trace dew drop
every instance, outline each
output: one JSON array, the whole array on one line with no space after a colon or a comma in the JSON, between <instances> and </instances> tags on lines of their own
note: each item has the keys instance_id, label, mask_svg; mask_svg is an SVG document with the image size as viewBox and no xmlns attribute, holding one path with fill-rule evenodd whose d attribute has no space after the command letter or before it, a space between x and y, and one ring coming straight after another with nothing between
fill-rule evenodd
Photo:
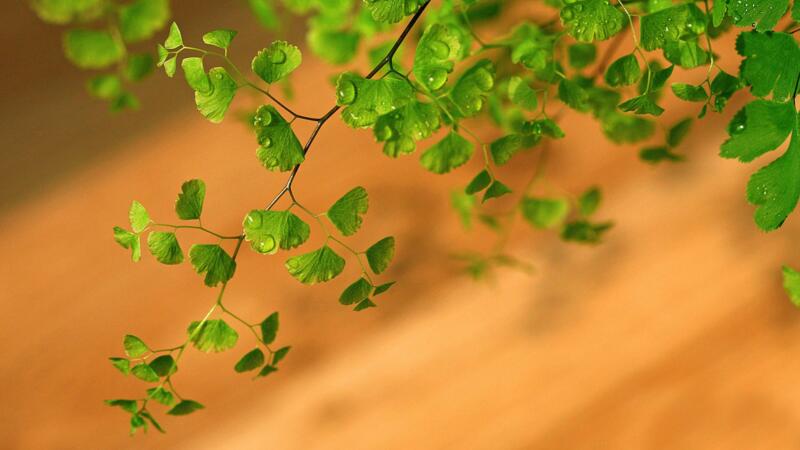
<instances>
[{"instance_id":1,"label":"dew drop","mask_svg":"<svg viewBox=\"0 0 800 450\"><path fill-rule=\"evenodd\" d=\"M340 84L337 93L337 99L339 104L344 105L352 104L355 100L357 95L356 85L351 81L347 80L343 80Z\"/></svg>"}]
</instances>

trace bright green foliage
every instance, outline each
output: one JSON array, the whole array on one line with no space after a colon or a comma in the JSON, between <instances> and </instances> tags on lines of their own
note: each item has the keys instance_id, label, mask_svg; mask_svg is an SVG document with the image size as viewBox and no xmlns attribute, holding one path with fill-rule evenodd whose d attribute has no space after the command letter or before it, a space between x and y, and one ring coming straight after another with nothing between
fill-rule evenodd
<instances>
[{"instance_id":1,"label":"bright green foliage","mask_svg":"<svg viewBox=\"0 0 800 450\"><path fill-rule=\"evenodd\" d=\"M736 114L728 127L729 139L722 145L720 155L726 158L736 158L744 162L749 162L767 152L776 149L792 132L795 126L796 116L795 110L792 104L765 100L755 100L748 104Z\"/></svg>"},{"instance_id":2,"label":"bright green foliage","mask_svg":"<svg viewBox=\"0 0 800 450\"><path fill-rule=\"evenodd\" d=\"M628 54L614 61L608 68L605 74L605 80L608 85L613 86L626 86L634 84L641 79L641 71L638 60L634 54Z\"/></svg>"},{"instance_id":3,"label":"bright green foliage","mask_svg":"<svg viewBox=\"0 0 800 450\"><path fill-rule=\"evenodd\" d=\"M325 244L322 248L308 253L293 257L287 260L285 265L290 274L300 282L306 284L314 284L320 282L326 282L334 278L340 274L344 268L345 264L345 260L329 247Z\"/></svg>"},{"instance_id":4,"label":"bright green foliage","mask_svg":"<svg viewBox=\"0 0 800 450\"><path fill-rule=\"evenodd\" d=\"M224 68L220 67L215 67L210 70L208 76L211 86L210 91L195 91L195 102L200 113L213 123L218 123L222 121L233 99L238 88L237 84Z\"/></svg>"},{"instance_id":5,"label":"bright green foliage","mask_svg":"<svg viewBox=\"0 0 800 450\"><path fill-rule=\"evenodd\" d=\"M390 113L378 117L374 127L374 135L378 141L385 142L383 152L387 155L392 157L412 153L416 147L415 142L427 138L440 127L440 118L438 108L431 104L414 100Z\"/></svg>"},{"instance_id":6,"label":"bright green foliage","mask_svg":"<svg viewBox=\"0 0 800 450\"><path fill-rule=\"evenodd\" d=\"M278 15L273 4L270 0L247 0L251 11L258 21L264 28L272 30L278 27L279 23Z\"/></svg>"},{"instance_id":7,"label":"bright green foliage","mask_svg":"<svg viewBox=\"0 0 800 450\"><path fill-rule=\"evenodd\" d=\"M246 240L250 242L252 247L256 252L264 254L274 254L280 249L288 250L296 247L306 242L310 235L310 226L290 211L275 211L253 210L245 218L243 224Z\"/></svg>"},{"instance_id":8,"label":"bright green foliage","mask_svg":"<svg viewBox=\"0 0 800 450\"><path fill-rule=\"evenodd\" d=\"M113 228L114 234L114 238L116 242L126 249L131 249L132 253L132 260L135 262L139 261L141 257L141 247L139 235L116 226Z\"/></svg>"},{"instance_id":9,"label":"bright green foliage","mask_svg":"<svg viewBox=\"0 0 800 450\"><path fill-rule=\"evenodd\" d=\"M508 88L508 97L513 103L528 111L535 111L538 106L537 96L535 91L520 77L514 76L509 79Z\"/></svg>"},{"instance_id":10,"label":"bright green foliage","mask_svg":"<svg viewBox=\"0 0 800 450\"><path fill-rule=\"evenodd\" d=\"M206 190L205 183L201 180L197 179L193 179L183 183L175 205L175 210L178 217L184 220L190 220L199 219L202 213Z\"/></svg>"},{"instance_id":11,"label":"bright green foliage","mask_svg":"<svg viewBox=\"0 0 800 450\"><path fill-rule=\"evenodd\" d=\"M656 116L660 115L665 111L648 95L640 95L624 102L619 105L619 107L622 111L631 112L638 114L648 114Z\"/></svg>"},{"instance_id":12,"label":"bright green foliage","mask_svg":"<svg viewBox=\"0 0 800 450\"><path fill-rule=\"evenodd\" d=\"M100 69L111 65L119 61L123 56L124 50L121 44L113 38L111 34L105 31L100 31L84 29L74 29L68 31L64 37L64 47L66 56L72 63L81 68L86 69Z\"/></svg>"},{"instance_id":13,"label":"bright green foliage","mask_svg":"<svg viewBox=\"0 0 800 450\"><path fill-rule=\"evenodd\" d=\"M548 69L552 64L552 55L555 42L555 37L551 34L547 33L536 25L529 23L524 23L514 29L513 33L510 39L507 40L503 43L508 46L511 51L511 58L512 62L520 64L526 68L538 72Z\"/></svg>"},{"instance_id":14,"label":"bright green foliage","mask_svg":"<svg viewBox=\"0 0 800 450\"><path fill-rule=\"evenodd\" d=\"M512 191L510 188L498 180L494 180L485 192L482 198L482 202L486 202L486 201L491 199L498 198L511 193Z\"/></svg>"},{"instance_id":15,"label":"bright green foliage","mask_svg":"<svg viewBox=\"0 0 800 450\"><path fill-rule=\"evenodd\" d=\"M126 65L124 71L125 78L130 81L140 81L152 73L155 65L152 55L145 53L140 54L134 54L128 56Z\"/></svg>"},{"instance_id":16,"label":"bright green foliage","mask_svg":"<svg viewBox=\"0 0 800 450\"><path fill-rule=\"evenodd\" d=\"M264 353L260 349L256 348L243 356L236 364L234 368L235 372L241 373L253 370L263 365L265 361Z\"/></svg>"},{"instance_id":17,"label":"bright green foliage","mask_svg":"<svg viewBox=\"0 0 800 450\"><path fill-rule=\"evenodd\" d=\"M355 234L361 226L362 222L362 215L367 212L369 204L367 191L362 187L356 187L349 191L335 202L326 213L327 217L344 236L349 236Z\"/></svg>"},{"instance_id":18,"label":"bright green foliage","mask_svg":"<svg viewBox=\"0 0 800 450\"><path fill-rule=\"evenodd\" d=\"M472 214L475 207L476 200L474 195L459 191L454 191L451 195L451 204L453 208L458 215L463 227L467 229L471 228L472 220Z\"/></svg>"},{"instance_id":19,"label":"bright green foliage","mask_svg":"<svg viewBox=\"0 0 800 450\"><path fill-rule=\"evenodd\" d=\"M129 219L132 229L135 233L139 233L145 230L151 221L148 213L142 204L137 201L133 201L129 210Z\"/></svg>"},{"instance_id":20,"label":"bright green foliage","mask_svg":"<svg viewBox=\"0 0 800 450\"><path fill-rule=\"evenodd\" d=\"M266 318L261 322L260 327L262 335L262 342L267 345L273 343L276 338L279 327L279 315L277 312L273 312Z\"/></svg>"},{"instance_id":21,"label":"bright green foliage","mask_svg":"<svg viewBox=\"0 0 800 450\"><path fill-rule=\"evenodd\" d=\"M571 66L576 69L582 69L590 65L595 61L596 55L596 46L593 44L578 43L570 46L568 49L568 61Z\"/></svg>"},{"instance_id":22,"label":"bright green foliage","mask_svg":"<svg viewBox=\"0 0 800 450\"><path fill-rule=\"evenodd\" d=\"M159 377L155 371L146 363L141 363L131 368L131 373L136 377L143 381L148 382L159 382Z\"/></svg>"},{"instance_id":23,"label":"bright green foliage","mask_svg":"<svg viewBox=\"0 0 800 450\"><path fill-rule=\"evenodd\" d=\"M212 89L212 85L203 65L203 59L199 57L187 57L182 60L181 64L187 84L195 91L198 92L209 93Z\"/></svg>"},{"instance_id":24,"label":"bright green foliage","mask_svg":"<svg viewBox=\"0 0 800 450\"><path fill-rule=\"evenodd\" d=\"M705 18L702 11L692 3L684 3L641 17L641 46L647 50L653 50L664 47L670 42L675 42L684 35L698 35L705 32Z\"/></svg>"},{"instance_id":25,"label":"bright green foliage","mask_svg":"<svg viewBox=\"0 0 800 450\"><path fill-rule=\"evenodd\" d=\"M259 51L252 61L251 66L252 70L263 80L268 83L273 83L285 78L298 67L299 67L302 61L302 55L299 48L284 41L275 41L270 46Z\"/></svg>"},{"instance_id":26,"label":"bright green foliage","mask_svg":"<svg viewBox=\"0 0 800 450\"><path fill-rule=\"evenodd\" d=\"M168 34L163 46L167 49L170 50L183 46L182 35L178 26L174 21L170 27Z\"/></svg>"},{"instance_id":27,"label":"bright green foliage","mask_svg":"<svg viewBox=\"0 0 800 450\"><path fill-rule=\"evenodd\" d=\"M783 286L793 304L798 307L800 307L800 273L788 266L784 266L782 270L783 278Z\"/></svg>"},{"instance_id":28,"label":"bright green foliage","mask_svg":"<svg viewBox=\"0 0 800 450\"><path fill-rule=\"evenodd\" d=\"M406 16L414 13L422 2L419 0L364 0L365 7L371 12L372 16L376 21L381 22L395 23L400 21Z\"/></svg>"},{"instance_id":29,"label":"bright green foliage","mask_svg":"<svg viewBox=\"0 0 800 450\"><path fill-rule=\"evenodd\" d=\"M238 340L238 333L223 320L219 319L207 320L204 322L192 322L187 331L191 342L197 349L205 353L225 351L234 347Z\"/></svg>"},{"instance_id":30,"label":"bright green foliage","mask_svg":"<svg viewBox=\"0 0 800 450\"><path fill-rule=\"evenodd\" d=\"M259 145L256 154L262 165L270 171L288 171L304 161L304 151L296 135L289 124L272 105L261 105L256 112L253 121Z\"/></svg>"},{"instance_id":31,"label":"bright green foliage","mask_svg":"<svg viewBox=\"0 0 800 450\"><path fill-rule=\"evenodd\" d=\"M368 298L372 294L373 288L372 284L367 280L362 277L355 282L348 286L342 293L338 301L343 305L351 305L362 301Z\"/></svg>"},{"instance_id":32,"label":"bright green foliage","mask_svg":"<svg viewBox=\"0 0 800 450\"><path fill-rule=\"evenodd\" d=\"M393 281L391 282L385 283L375 287L375 289L372 296L376 296L386 292L387 291L396 283Z\"/></svg>"},{"instance_id":33,"label":"bright green foliage","mask_svg":"<svg viewBox=\"0 0 800 450\"><path fill-rule=\"evenodd\" d=\"M522 137L516 134L512 134L501 137L490 144L490 151L494 162L498 165L505 165L522 147Z\"/></svg>"},{"instance_id":34,"label":"bright green foliage","mask_svg":"<svg viewBox=\"0 0 800 450\"><path fill-rule=\"evenodd\" d=\"M102 99L109 100L113 99L119 96L123 93L122 88L122 82L118 76L114 75L100 75L90 79L87 83L87 89L91 95Z\"/></svg>"},{"instance_id":35,"label":"bright green foliage","mask_svg":"<svg viewBox=\"0 0 800 450\"><path fill-rule=\"evenodd\" d=\"M406 80L392 74L377 80L367 79L349 72L341 75L337 81L336 92L338 105L343 106L342 117L346 124L354 128L362 128L374 125L379 116L393 111L407 104L412 98L412 87Z\"/></svg>"},{"instance_id":36,"label":"bright green foliage","mask_svg":"<svg viewBox=\"0 0 800 450\"><path fill-rule=\"evenodd\" d=\"M558 198L544 198L524 197L520 203L520 211L524 219L537 228L553 228L561 224L569 211L569 203L566 199Z\"/></svg>"},{"instance_id":37,"label":"bright green foliage","mask_svg":"<svg viewBox=\"0 0 800 450\"><path fill-rule=\"evenodd\" d=\"M562 9L560 15L562 24L566 27L568 32L578 41L585 42L601 41L610 38L621 30L625 23L625 15L607 0L583 0L579 1L571 0L565 1L566 5Z\"/></svg>"},{"instance_id":38,"label":"bright green foliage","mask_svg":"<svg viewBox=\"0 0 800 450\"><path fill-rule=\"evenodd\" d=\"M414 59L413 72L416 79L424 86L431 91L435 91L443 87L446 83L448 74L453 70L454 62L460 54L461 48L460 36L452 29L446 25L434 24L426 30L418 43Z\"/></svg>"},{"instance_id":39,"label":"bright green foliage","mask_svg":"<svg viewBox=\"0 0 800 450\"><path fill-rule=\"evenodd\" d=\"M288 354L291 348L290 346L286 346L278 349L273 353L273 359L272 363L273 365L277 365L280 361L284 359L287 354Z\"/></svg>"},{"instance_id":40,"label":"bright green foliage","mask_svg":"<svg viewBox=\"0 0 800 450\"><path fill-rule=\"evenodd\" d=\"M147 242L149 250L158 261L164 264L178 264L184 261L184 255L174 232L154 232L149 233Z\"/></svg>"},{"instance_id":41,"label":"bright green foliage","mask_svg":"<svg viewBox=\"0 0 800 450\"><path fill-rule=\"evenodd\" d=\"M135 336L131 335L126 335L123 340L123 346L126 355L132 358L137 358L144 355L150 351L146 344L139 338Z\"/></svg>"},{"instance_id":42,"label":"bright green foliage","mask_svg":"<svg viewBox=\"0 0 800 450\"><path fill-rule=\"evenodd\" d=\"M117 399L112 400L106 400L105 403L110 406L117 406L126 411L131 413L135 413L138 408L137 400Z\"/></svg>"},{"instance_id":43,"label":"bright green foliage","mask_svg":"<svg viewBox=\"0 0 800 450\"><path fill-rule=\"evenodd\" d=\"M152 399L157 402L167 406L172 406L175 401L173 394L169 391L161 387L155 387L147 390L147 394L148 398Z\"/></svg>"},{"instance_id":44,"label":"bright green foliage","mask_svg":"<svg viewBox=\"0 0 800 450\"><path fill-rule=\"evenodd\" d=\"M586 111L589 107L589 97L588 92L575 81L567 79L563 79L559 84L558 89L558 98L564 102L569 107L578 111Z\"/></svg>"},{"instance_id":45,"label":"bright green foliage","mask_svg":"<svg viewBox=\"0 0 800 450\"><path fill-rule=\"evenodd\" d=\"M455 131L451 131L441 140L424 152L421 157L421 162L423 166L431 172L439 174L446 173L466 163L471 157L474 151L474 145Z\"/></svg>"},{"instance_id":46,"label":"bright green foliage","mask_svg":"<svg viewBox=\"0 0 800 450\"><path fill-rule=\"evenodd\" d=\"M159 30L165 26L170 16L169 4L168 0L136 0L119 8L118 13L119 27L122 38L127 42L138 42L150 38Z\"/></svg>"},{"instance_id":47,"label":"bright green foliage","mask_svg":"<svg viewBox=\"0 0 800 450\"><path fill-rule=\"evenodd\" d=\"M203 43L223 49L227 49L230 45L232 41L238 33L234 30L226 29L219 29L204 34L202 37Z\"/></svg>"},{"instance_id":48,"label":"bright green foliage","mask_svg":"<svg viewBox=\"0 0 800 450\"><path fill-rule=\"evenodd\" d=\"M489 186L492 180L492 178L488 171L484 169L475 176L470 182L465 189L465 194L474 194L481 191Z\"/></svg>"},{"instance_id":49,"label":"bright green foliage","mask_svg":"<svg viewBox=\"0 0 800 450\"><path fill-rule=\"evenodd\" d=\"M114 367L126 376L130 373L130 361L125 358L113 357L109 358L113 367Z\"/></svg>"},{"instance_id":50,"label":"bright green foliage","mask_svg":"<svg viewBox=\"0 0 800 450\"><path fill-rule=\"evenodd\" d=\"M91 20L99 16L103 12L104 0L34 0L29 2L39 18L46 22L58 24L66 24L73 21L86 21Z\"/></svg>"},{"instance_id":51,"label":"bright green foliage","mask_svg":"<svg viewBox=\"0 0 800 450\"><path fill-rule=\"evenodd\" d=\"M177 370L177 366L174 359L171 355L161 355L151 361L149 365L160 378L165 376L174 374Z\"/></svg>"},{"instance_id":52,"label":"bright green foliage","mask_svg":"<svg viewBox=\"0 0 800 450\"><path fill-rule=\"evenodd\" d=\"M358 303L353 309L355 311L361 311L368 308L377 306L376 305L376 304L369 299L365 299Z\"/></svg>"},{"instance_id":53,"label":"bright green foliage","mask_svg":"<svg viewBox=\"0 0 800 450\"><path fill-rule=\"evenodd\" d=\"M278 370L275 366L271 365L265 365L259 372L257 376L260 377L264 377Z\"/></svg>"},{"instance_id":54,"label":"bright green foliage","mask_svg":"<svg viewBox=\"0 0 800 450\"><path fill-rule=\"evenodd\" d=\"M459 115L463 117L471 117L477 114L482 108L488 93L494 86L495 69L493 63L488 60L484 59L480 60L462 74L458 79L452 89L450 96L457 109Z\"/></svg>"},{"instance_id":55,"label":"bright green foliage","mask_svg":"<svg viewBox=\"0 0 800 450\"><path fill-rule=\"evenodd\" d=\"M780 227L795 207L800 196L800 122L796 115L791 138L787 151L783 155L752 175L747 186L747 198L749 202L757 207L755 213L755 222L763 231L771 231Z\"/></svg>"},{"instance_id":56,"label":"bright green foliage","mask_svg":"<svg viewBox=\"0 0 800 450\"><path fill-rule=\"evenodd\" d=\"M358 44L361 36L356 32L341 30L328 30L320 28L312 28L309 32L307 39L311 50L330 64L344 64L352 60L356 53Z\"/></svg>"},{"instance_id":57,"label":"bright green foliage","mask_svg":"<svg viewBox=\"0 0 800 450\"><path fill-rule=\"evenodd\" d=\"M395 241L394 237L390 236L380 240L368 248L365 253L369 265L372 271L376 274L380 274L386 270L390 264L394 256L395 245Z\"/></svg>"},{"instance_id":58,"label":"bright green foliage","mask_svg":"<svg viewBox=\"0 0 800 450\"><path fill-rule=\"evenodd\" d=\"M800 48L793 36L785 33L770 33L746 32L739 35L736 44L737 51L745 58L741 65L741 76L751 87L752 94L759 97L765 97L772 93L774 100L784 101L793 96L795 92L797 76L800 71Z\"/></svg>"},{"instance_id":59,"label":"bright green foliage","mask_svg":"<svg viewBox=\"0 0 800 450\"><path fill-rule=\"evenodd\" d=\"M235 261L218 245L214 244L195 244L190 249L189 254L191 263L196 272L201 275L205 273L204 281L207 286L213 287L220 283L225 283L232 277L235 271L236 265Z\"/></svg>"},{"instance_id":60,"label":"bright green foliage","mask_svg":"<svg viewBox=\"0 0 800 450\"><path fill-rule=\"evenodd\" d=\"M204 408L204 406L196 401L183 399L179 403L169 410L168 409L167 414L172 415L178 416L183 415L187 415Z\"/></svg>"},{"instance_id":61,"label":"bright green foliage","mask_svg":"<svg viewBox=\"0 0 800 450\"><path fill-rule=\"evenodd\" d=\"M578 210L582 216L590 216L598 209L602 200L602 194L599 188L593 187L585 191L578 199Z\"/></svg>"},{"instance_id":62,"label":"bright green foliage","mask_svg":"<svg viewBox=\"0 0 800 450\"><path fill-rule=\"evenodd\" d=\"M705 102L708 98L708 94L704 86L696 86L683 83L674 83L670 86L673 92L680 99L691 102Z\"/></svg>"},{"instance_id":63,"label":"bright green foliage","mask_svg":"<svg viewBox=\"0 0 800 450\"><path fill-rule=\"evenodd\" d=\"M744 0L740 1L728 1L728 15L732 17L735 25L749 27L754 24L757 31L761 32L770 30L775 27L779 20L787 11L789 4L789 0Z\"/></svg>"}]
</instances>

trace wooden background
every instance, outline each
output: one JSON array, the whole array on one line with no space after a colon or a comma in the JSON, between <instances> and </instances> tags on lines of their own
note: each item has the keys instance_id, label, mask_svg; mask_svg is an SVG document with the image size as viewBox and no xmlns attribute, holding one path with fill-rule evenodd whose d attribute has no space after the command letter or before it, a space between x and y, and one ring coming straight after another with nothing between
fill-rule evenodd
<instances>
[{"instance_id":1,"label":"wooden background","mask_svg":"<svg viewBox=\"0 0 800 450\"><path fill-rule=\"evenodd\" d=\"M236 232L243 213L269 200L284 178L267 173L254 161L254 138L236 121L211 126L194 111L188 87L159 75L142 87L143 111L114 116L82 93L82 74L70 67L59 53L59 30L40 23L20 4L4 18L1 84L0 285L3 389L0 393L0 448L19 449L620 449L799 448L800 317L781 291L779 265L798 262L796 217L777 233L757 232L743 194L747 176L756 169L716 156L727 118L746 98L738 96L727 115L702 121L679 150L690 157L686 164L653 168L636 161L637 148L609 146L594 122L568 115L563 126L569 136L552 147L551 179L574 192L599 181L607 194L600 216L618 223L602 246L588 248L560 243L549 234L532 232L520 224L513 233L512 252L535 262L534 276L503 270L492 282L476 283L462 276L448 253L486 246L491 236L485 229L463 232L448 207L448 190L464 184L475 167L442 177L424 172L414 156L395 161L384 158L368 132L347 130L337 119L323 130L297 183L297 195L317 211L358 183L370 191L371 207L356 245L365 245L390 232L398 237L397 259L388 277L401 281L374 309L357 315L335 302L348 276L322 287L301 287L284 272L280 259L244 252L225 302L253 322L274 309L282 312L280 343L294 346L281 371L256 383L230 370L235 361L251 344L244 333L238 350L215 356L188 352L176 380L180 393L203 402L208 409L184 418L162 420L169 433L127 438L125 414L102 405L102 399L138 395L143 384L117 374L104 358L121 353L121 337L128 332L165 346L181 341L186 324L207 310L217 292L204 287L188 265L163 268L146 256L138 266L111 240L111 226L124 223L130 199L139 199L155 217L171 217L174 196L183 180L199 176L207 181L206 225L224 232ZM233 55L240 63L270 40L241 9L204 2L177 5L175 13L189 39L215 27L243 28ZM297 76L297 110L320 114L334 99L326 67L309 57ZM672 104L666 124L695 112L691 107ZM510 172L524 172L531 159L522 158ZM722 67L735 72L736 59L726 58ZM301 40L302 30L289 29L290 40ZM701 72L682 76L697 81Z\"/></svg>"}]
</instances>

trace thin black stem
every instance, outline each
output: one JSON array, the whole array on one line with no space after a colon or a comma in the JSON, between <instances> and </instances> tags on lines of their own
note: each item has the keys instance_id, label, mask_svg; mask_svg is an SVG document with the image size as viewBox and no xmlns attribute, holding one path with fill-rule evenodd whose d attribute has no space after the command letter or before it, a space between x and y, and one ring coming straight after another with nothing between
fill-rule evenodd
<instances>
[{"instance_id":1,"label":"thin black stem","mask_svg":"<svg viewBox=\"0 0 800 450\"><path fill-rule=\"evenodd\" d=\"M421 4L391 48L380 62L367 74L366 79L371 79L387 64L392 67L395 54L417 22L430 2L428 1ZM306 155L323 125L340 109L340 105L335 105L324 115L318 119L312 119L317 123L303 148L303 154ZM301 165L297 164L293 168L288 178L286 183L270 202L265 209L270 211L278 201L288 192L293 199L292 186Z\"/></svg>"}]
</instances>

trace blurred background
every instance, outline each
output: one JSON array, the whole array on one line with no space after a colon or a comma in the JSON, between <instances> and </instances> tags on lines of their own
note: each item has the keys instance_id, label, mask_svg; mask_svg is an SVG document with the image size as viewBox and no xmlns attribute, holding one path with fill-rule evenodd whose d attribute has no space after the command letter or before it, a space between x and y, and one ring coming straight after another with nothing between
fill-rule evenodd
<instances>
[{"instance_id":1,"label":"blurred background","mask_svg":"<svg viewBox=\"0 0 800 450\"><path fill-rule=\"evenodd\" d=\"M287 275L279 258L243 252L225 304L253 321L280 310L279 345L293 345L279 372L257 382L231 368L250 343L244 334L236 351L213 355L187 352L176 380L180 393L205 403L206 410L178 419L157 414L168 432L127 437L127 414L104 405L102 399L138 396L143 383L117 373L105 358L122 353L121 337L129 332L164 347L182 341L186 325L206 312L217 292L204 287L188 264L165 268L146 255L138 265L112 241L111 227L126 224L129 201L139 199L155 217L170 217L181 182L200 177L208 184L203 224L229 234L238 232L243 214L269 200L285 179L258 166L253 135L237 120L214 126L198 115L186 83L158 74L138 87L143 109L116 115L84 92L85 73L71 66L61 54L61 28L41 23L22 1L4 7L0 110L0 256L2 373L6 387L0 395L0 447L10 449L619 449L800 448L800 390L794 387L800 371L800 318L781 288L780 265L797 262L798 220L793 216L780 231L766 235L756 229L743 193L747 178L755 168L717 157L729 116L747 100L737 94L724 116L712 115L697 126L679 150L689 158L685 163L652 167L637 160L638 147L611 145L591 119L569 113L561 123L568 137L552 144L548 177L573 193L599 183L606 197L599 215L617 223L601 246L572 246L518 223L509 250L534 264L534 274L502 269L486 282L467 278L451 253L486 248L494 238L485 227L464 231L449 206L449 191L465 184L478 166L441 177L422 170L415 156L390 161L368 131L353 131L334 119L323 129L295 185L298 196L313 210L322 210L352 186L363 185L370 193L371 207L355 243L361 248L390 233L399 239L395 261L386 278L400 281L373 309L357 314L335 301L355 269L326 286L303 287ZM231 57L242 65L277 36L260 28L243 5L207 1L173 2L173 14L188 41L216 28L240 29ZM321 115L336 100L328 77L336 71L307 54L294 77L296 111ZM697 112L694 106L669 97L663 121L666 125ZM301 45L305 31L301 21L285 24L281 37ZM720 65L732 74L738 69L729 38ZM523 175L530 160L522 158L509 170ZM672 80L700 82L701 69Z\"/></svg>"}]
</instances>

